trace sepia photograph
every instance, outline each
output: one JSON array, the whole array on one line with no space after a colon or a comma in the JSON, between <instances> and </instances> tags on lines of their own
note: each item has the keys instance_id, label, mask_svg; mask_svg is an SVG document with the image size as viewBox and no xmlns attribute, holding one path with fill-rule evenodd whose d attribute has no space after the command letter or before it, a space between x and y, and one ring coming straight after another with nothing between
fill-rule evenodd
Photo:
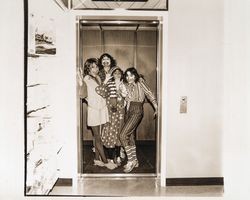
<instances>
[{"instance_id":1,"label":"sepia photograph","mask_svg":"<svg viewBox=\"0 0 250 200\"><path fill-rule=\"evenodd\" d=\"M1 10L1 77L0 130L2 137L0 174L0 199L52 199L60 197L64 199L81 198L136 198L205 199L245 199L249 196L248 183L250 142L248 118L250 112L249 99L249 69L245 62L248 57L248 16L246 9L249 4L244 0L240 3L221 0L202 1L196 0L183 1L179 0L61 0L15 0L2 3Z\"/></svg>"},{"instance_id":2,"label":"sepia photograph","mask_svg":"<svg viewBox=\"0 0 250 200\"><path fill-rule=\"evenodd\" d=\"M56 54L56 50L55 43L56 42L55 35L55 28L54 24L53 19L49 19L45 20L44 17L41 17L41 21L36 23L40 26L35 28L35 53L37 54L48 55L52 55Z\"/></svg>"},{"instance_id":3,"label":"sepia photograph","mask_svg":"<svg viewBox=\"0 0 250 200\"><path fill-rule=\"evenodd\" d=\"M29 13L28 38L28 50L29 54L45 56L51 55L55 55L56 53L56 30L55 23L53 18L48 18L45 16L36 16L32 13Z\"/></svg>"},{"instance_id":4,"label":"sepia photograph","mask_svg":"<svg viewBox=\"0 0 250 200\"><path fill-rule=\"evenodd\" d=\"M184 136L193 129L192 135L196 135L200 125L191 121L205 119L208 114L203 114L194 107L195 94L183 94L175 100L180 104L176 111L170 109L166 96L166 90L171 91L171 86L167 89L165 81L168 76L166 63L167 41L167 10L159 11L156 5L166 5L166 1L159 1L155 5L150 1L140 4L142 12L139 16L136 12L131 16L126 5L135 6L135 4L128 1L124 3L105 2L112 10L112 14L101 15L96 9L94 14L85 12L86 7L92 9L91 5L99 6L96 2L86 4L73 1L68 5L63 1L47 1L48 7L44 7L45 1L27 1L28 34L33 27L31 23L35 23L35 56L27 53L26 84L26 161L26 170L25 195L60 195L121 196L146 196L151 195L164 196L169 194L166 186L205 185L212 185L198 190L194 188L193 193L207 191L219 196L223 196L223 177L221 173L221 155L220 124L203 131L206 139L211 130L217 140L213 141L214 152L216 156L208 158L210 173L215 175L211 177L203 174L202 163L197 165L197 175L193 176L191 171L180 177L175 175L177 170L181 171L188 167L182 168L169 157L172 151L167 149L174 145L170 141L170 134L175 132L177 139L180 132ZM215 104L208 99L209 113L215 120L219 120L220 104ZM57 37L57 57L44 57L38 54L53 52L47 46L53 44ZM193 161L193 165L200 160L205 149L201 148L200 154L195 159L192 150L186 159ZM175 124L184 118L190 118L178 129ZM167 128L165 122L167 109L171 116ZM219 94L216 98L220 101L220 87L210 93ZM114 7L118 5L124 9L123 15ZM148 5L155 13L148 15L146 9ZM193 140L188 138L189 144L193 144ZM184 83L180 82L179 87L184 87ZM186 65L186 73L191 75ZM210 90L216 88L212 83ZM208 142L205 146L212 149ZM200 81L198 77L192 81ZM56 33L50 28L57 29ZM190 114L197 113L191 118ZM177 95L172 92L171 97ZM133 191L129 188L134 186ZM213 71L209 74L213 76Z\"/></svg>"}]
</instances>

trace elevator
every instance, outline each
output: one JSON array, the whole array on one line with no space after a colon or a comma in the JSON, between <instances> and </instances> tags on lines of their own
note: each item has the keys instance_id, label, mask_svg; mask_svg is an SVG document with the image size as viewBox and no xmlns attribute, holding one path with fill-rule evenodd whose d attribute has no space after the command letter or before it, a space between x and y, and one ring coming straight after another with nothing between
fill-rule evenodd
<instances>
[{"instance_id":1,"label":"elevator","mask_svg":"<svg viewBox=\"0 0 250 200\"><path fill-rule=\"evenodd\" d=\"M140 176L144 177L148 176L153 177L157 177L160 172L160 144L161 136L160 132L161 104L161 72L162 68L161 63L161 44L162 32L161 21L155 17L140 17L136 18L126 17L115 18L115 20L111 17L102 17L101 19L96 17L79 17L76 25L77 37L77 56L76 60L77 66L76 71L89 58L99 58L103 53L107 53L113 56L116 61L118 66L124 71L130 67L135 67L139 73L143 76L150 88L157 98L159 110L158 118L153 117L154 110L147 99L144 104L144 116L135 134L138 159L140 163L139 167L135 170L129 173L122 173L121 166L114 170L107 170L93 166L93 157L92 146L93 146L91 130L87 126L87 102L80 98L79 89L79 84L77 84L77 113L78 125L78 174L85 177L92 176L108 176L135 177Z\"/></svg>"}]
</instances>

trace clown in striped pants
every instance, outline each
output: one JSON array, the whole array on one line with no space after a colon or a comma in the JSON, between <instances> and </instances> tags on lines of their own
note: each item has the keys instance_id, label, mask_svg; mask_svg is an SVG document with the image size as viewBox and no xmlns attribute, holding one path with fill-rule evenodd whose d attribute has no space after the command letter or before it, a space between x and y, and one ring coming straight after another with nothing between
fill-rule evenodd
<instances>
[{"instance_id":1,"label":"clown in striped pants","mask_svg":"<svg viewBox=\"0 0 250 200\"><path fill-rule=\"evenodd\" d=\"M124 148L127 155L128 161L127 166L126 164L124 172L131 172L133 168L138 166L138 162L136 154L136 150L135 139L134 140L136 128L138 127L143 117L143 103L141 102L130 102L129 108L125 116L125 122L121 131L120 135L120 139L121 143ZM132 165L129 169L125 169L128 167L128 164Z\"/></svg>"}]
</instances>

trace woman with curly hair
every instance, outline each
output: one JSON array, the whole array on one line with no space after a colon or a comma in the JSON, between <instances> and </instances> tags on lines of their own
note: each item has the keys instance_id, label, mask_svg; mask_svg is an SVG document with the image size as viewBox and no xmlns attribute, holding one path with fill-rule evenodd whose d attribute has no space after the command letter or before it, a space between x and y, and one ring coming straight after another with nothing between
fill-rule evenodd
<instances>
[{"instance_id":1,"label":"woman with curly hair","mask_svg":"<svg viewBox=\"0 0 250 200\"><path fill-rule=\"evenodd\" d=\"M107 82L111 77L112 68L114 68L117 64L116 60L109 54L108 53L104 53L100 56L98 64L100 71L99 70L99 75L101 79L102 83L107 83Z\"/></svg>"}]
</instances>

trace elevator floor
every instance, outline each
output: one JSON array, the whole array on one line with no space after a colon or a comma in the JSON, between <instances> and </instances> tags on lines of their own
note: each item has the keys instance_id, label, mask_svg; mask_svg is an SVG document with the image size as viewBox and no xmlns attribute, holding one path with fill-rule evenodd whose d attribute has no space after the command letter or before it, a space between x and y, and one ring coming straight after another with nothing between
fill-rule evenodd
<instances>
[{"instance_id":1,"label":"elevator floor","mask_svg":"<svg viewBox=\"0 0 250 200\"><path fill-rule=\"evenodd\" d=\"M148 141L146 142L138 142L137 147L137 157L139 162L139 166L138 168L134 168L131 173L136 173L134 174L141 173L152 174L156 173L156 153L155 142L153 141ZM112 173L119 174L125 174L123 171L123 166L128 162L125 160L123 161L120 166L113 170L108 169L105 167L94 166L93 164L94 154L91 149L92 147L91 143L86 144L85 142L83 149L83 163L82 161L83 169L83 174L99 174L97 173L106 174L114 174Z\"/></svg>"}]
</instances>

